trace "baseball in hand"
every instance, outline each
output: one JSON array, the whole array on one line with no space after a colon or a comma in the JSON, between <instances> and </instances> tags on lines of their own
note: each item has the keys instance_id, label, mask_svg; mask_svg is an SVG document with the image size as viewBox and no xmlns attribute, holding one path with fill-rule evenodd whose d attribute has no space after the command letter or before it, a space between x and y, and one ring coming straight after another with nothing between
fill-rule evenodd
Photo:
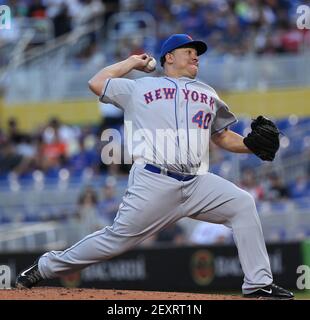
<instances>
[{"instance_id":1,"label":"baseball in hand","mask_svg":"<svg viewBox=\"0 0 310 320\"><path fill-rule=\"evenodd\" d=\"M151 59L148 64L147 63L146 68L150 71L151 71L155 70L156 66L157 63L155 58L152 57L152 61Z\"/></svg>"}]
</instances>

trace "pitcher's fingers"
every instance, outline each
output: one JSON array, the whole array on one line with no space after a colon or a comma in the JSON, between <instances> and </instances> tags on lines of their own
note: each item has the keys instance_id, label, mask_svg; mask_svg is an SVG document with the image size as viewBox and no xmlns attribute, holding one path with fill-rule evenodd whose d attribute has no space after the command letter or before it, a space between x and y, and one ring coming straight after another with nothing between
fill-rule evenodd
<instances>
[{"instance_id":1,"label":"pitcher's fingers","mask_svg":"<svg viewBox=\"0 0 310 320\"><path fill-rule=\"evenodd\" d=\"M152 56L148 56L148 57L145 61L145 65L146 65L154 58Z\"/></svg>"},{"instance_id":2,"label":"pitcher's fingers","mask_svg":"<svg viewBox=\"0 0 310 320\"><path fill-rule=\"evenodd\" d=\"M138 56L143 60L146 60L149 56L149 55L145 53Z\"/></svg>"}]
</instances>

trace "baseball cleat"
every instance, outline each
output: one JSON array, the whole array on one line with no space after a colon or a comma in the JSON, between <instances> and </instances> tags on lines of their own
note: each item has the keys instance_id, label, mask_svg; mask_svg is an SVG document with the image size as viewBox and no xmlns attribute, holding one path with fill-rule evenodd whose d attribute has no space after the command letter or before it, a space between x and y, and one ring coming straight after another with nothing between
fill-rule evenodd
<instances>
[{"instance_id":1,"label":"baseball cleat","mask_svg":"<svg viewBox=\"0 0 310 320\"><path fill-rule=\"evenodd\" d=\"M35 263L28 268L21 272L17 277L15 284L16 288L21 289L29 289L36 285L43 280L43 278L40 273L38 267L38 259Z\"/></svg>"},{"instance_id":2,"label":"baseball cleat","mask_svg":"<svg viewBox=\"0 0 310 320\"><path fill-rule=\"evenodd\" d=\"M283 300L293 300L295 295L291 292L276 285L272 283L272 284L259 289L256 291L252 293L242 295L246 298L260 298L264 299Z\"/></svg>"}]
</instances>

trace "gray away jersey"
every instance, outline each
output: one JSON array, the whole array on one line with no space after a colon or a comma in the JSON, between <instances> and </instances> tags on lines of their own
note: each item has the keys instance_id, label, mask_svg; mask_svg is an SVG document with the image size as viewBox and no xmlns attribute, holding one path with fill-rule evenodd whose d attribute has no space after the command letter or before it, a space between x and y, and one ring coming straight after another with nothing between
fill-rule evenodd
<instances>
[{"instance_id":1,"label":"gray away jersey","mask_svg":"<svg viewBox=\"0 0 310 320\"><path fill-rule=\"evenodd\" d=\"M237 121L236 117L230 112L228 107L218 96L215 90L209 86L199 81L184 77L180 78L160 77L145 77L134 80L119 78L107 79L105 83L100 101L104 103L111 103L124 110L126 140L128 152L136 162L153 163L172 171L194 174L205 174L209 168L209 143L210 135L223 130Z\"/></svg>"}]
</instances>

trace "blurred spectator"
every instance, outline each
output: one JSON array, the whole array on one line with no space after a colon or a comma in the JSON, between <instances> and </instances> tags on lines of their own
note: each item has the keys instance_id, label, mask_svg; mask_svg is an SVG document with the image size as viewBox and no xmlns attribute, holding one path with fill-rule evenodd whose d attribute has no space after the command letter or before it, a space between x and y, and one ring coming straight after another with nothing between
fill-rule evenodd
<instances>
[{"instance_id":1,"label":"blurred spectator","mask_svg":"<svg viewBox=\"0 0 310 320\"><path fill-rule=\"evenodd\" d=\"M17 120L14 118L10 118L8 121L8 125L7 134L9 141L13 143L13 144L17 144L24 140L26 135L25 133L21 132L18 126Z\"/></svg>"},{"instance_id":2,"label":"blurred spectator","mask_svg":"<svg viewBox=\"0 0 310 320\"><path fill-rule=\"evenodd\" d=\"M303 44L303 32L300 30L296 29L296 28L295 24L291 26L287 26L283 31L280 39L281 43L282 51L288 53L296 53L300 52Z\"/></svg>"},{"instance_id":3,"label":"blurred spectator","mask_svg":"<svg viewBox=\"0 0 310 320\"><path fill-rule=\"evenodd\" d=\"M93 142L87 143L87 137L79 140L79 147L77 151L73 156L68 159L68 168L72 174L78 176L82 175L85 169L91 169L93 173L97 173L99 170L99 166L100 156L95 150ZM88 138L92 139L90 135Z\"/></svg>"},{"instance_id":4,"label":"blurred spectator","mask_svg":"<svg viewBox=\"0 0 310 320\"><path fill-rule=\"evenodd\" d=\"M84 235L90 234L102 228L106 225L105 220L101 218L98 212L98 199L96 191L92 187L88 186L81 194L78 200L78 209L77 216L78 220L82 226L82 228Z\"/></svg>"},{"instance_id":5,"label":"blurred spectator","mask_svg":"<svg viewBox=\"0 0 310 320\"><path fill-rule=\"evenodd\" d=\"M12 221L10 217L5 215L0 215L0 225L2 224L11 223Z\"/></svg>"},{"instance_id":6,"label":"blurred spectator","mask_svg":"<svg viewBox=\"0 0 310 320\"><path fill-rule=\"evenodd\" d=\"M2 144L3 143L6 141L6 137L4 133L1 128L0 126L0 147Z\"/></svg>"},{"instance_id":7,"label":"blurred spectator","mask_svg":"<svg viewBox=\"0 0 310 320\"><path fill-rule=\"evenodd\" d=\"M250 193L256 201L258 200L262 200L264 197L264 190L262 186L257 183L254 170L250 168L247 168L243 170L242 175L241 184L241 188Z\"/></svg>"},{"instance_id":8,"label":"blurred spectator","mask_svg":"<svg viewBox=\"0 0 310 320\"><path fill-rule=\"evenodd\" d=\"M231 230L227 227L223 225L219 224L215 224L206 222L199 222L193 230L190 237L189 241L194 244L202 245L205 244L216 244L231 243L232 241L232 234Z\"/></svg>"},{"instance_id":9,"label":"blurred spectator","mask_svg":"<svg viewBox=\"0 0 310 320\"><path fill-rule=\"evenodd\" d=\"M239 19L242 24L242 25L247 26L251 25L254 26L259 26L261 18L263 11L257 0L250 0L246 1L236 1L235 8L235 13Z\"/></svg>"},{"instance_id":10,"label":"blurred spectator","mask_svg":"<svg viewBox=\"0 0 310 320\"><path fill-rule=\"evenodd\" d=\"M268 180L266 186L265 194L264 199L269 201L284 200L288 199L290 195L288 187L286 186L280 177L280 176L275 173L273 173L268 176Z\"/></svg>"},{"instance_id":11,"label":"blurred spectator","mask_svg":"<svg viewBox=\"0 0 310 320\"><path fill-rule=\"evenodd\" d=\"M54 37L56 38L72 31L72 20L70 14L69 16L69 12L67 4L63 3L64 2L55 1L54 6L50 7L49 14L51 19L52 19L54 27Z\"/></svg>"},{"instance_id":12,"label":"blurred spectator","mask_svg":"<svg viewBox=\"0 0 310 320\"><path fill-rule=\"evenodd\" d=\"M40 170L50 178L58 178L60 169L65 168L69 170L69 174L83 178L108 172L113 175L117 175L128 174L131 165L121 164L115 164L107 165L102 162L101 155L104 144L100 141L102 130L114 127L120 130L119 140L120 146L120 158L124 157L123 146L122 130L123 113L114 107L113 108L117 115L114 119L113 116L104 118L100 131L95 126L75 127L63 124L58 118L51 118L46 125L42 125L39 129L26 133L20 130L16 118L9 119L6 133L0 130L0 138L1 148L0 153L2 173L6 174L13 171L17 174L31 173L35 170Z\"/></svg>"},{"instance_id":13,"label":"blurred spectator","mask_svg":"<svg viewBox=\"0 0 310 320\"><path fill-rule=\"evenodd\" d=\"M50 170L48 169L59 168L64 167L67 161L67 145L60 139L58 130L56 131L53 136L52 140L49 140L51 141L45 143L43 142L40 147L39 152L39 157L43 171L47 172Z\"/></svg>"},{"instance_id":14,"label":"blurred spectator","mask_svg":"<svg viewBox=\"0 0 310 320\"><path fill-rule=\"evenodd\" d=\"M249 49L248 44L248 39L247 37L248 35L246 31L241 31L241 29L238 21L235 16L231 16L227 21L227 23L226 30L224 34L223 41L224 52L234 55L241 55L245 54L248 50Z\"/></svg>"},{"instance_id":15,"label":"blurred spectator","mask_svg":"<svg viewBox=\"0 0 310 320\"><path fill-rule=\"evenodd\" d=\"M144 34L141 40L134 39L137 43L118 41L120 47L116 45L114 60L126 58L130 53L138 53L144 51L155 51L154 54L158 54L163 40L172 33L187 33L196 38L200 38L208 43L209 54L224 55L244 55L250 53L264 54L297 53L303 51L306 43L310 43L310 30L297 30L296 25L296 9L300 1L264 1L252 0L244 1L234 0L208 1L194 0L189 2L184 0L173 0L167 1L161 0L137 1L117 0L33 0L31 1L8 1L14 17L31 17L35 19L47 17L53 21L54 29L54 36L58 37L82 26L105 22L112 15L121 11L126 12L145 11L151 13L156 21L156 40ZM86 59L98 53L98 49L93 48L106 42L105 38L107 27L102 30L98 30L86 35L88 43L78 44L79 58L84 57L83 63L87 63ZM143 34L146 27L145 21L128 22L125 18L117 26L115 31L119 33L120 38L132 37L135 33ZM20 37L21 32L18 27L18 23L13 19L14 28L8 32L0 34L0 42L16 42ZM84 45L84 50L80 51ZM3 59L4 63L8 59Z\"/></svg>"},{"instance_id":16,"label":"blurred spectator","mask_svg":"<svg viewBox=\"0 0 310 320\"><path fill-rule=\"evenodd\" d=\"M157 36L158 42L157 46L159 51L162 44L164 40L172 34L177 33L182 33L182 27L180 21L176 21L172 13L169 9L166 4L162 5L157 6L157 12L155 13L155 17L157 21L160 21L160 23L157 23Z\"/></svg>"},{"instance_id":17,"label":"blurred spectator","mask_svg":"<svg viewBox=\"0 0 310 320\"><path fill-rule=\"evenodd\" d=\"M23 132L19 129L17 121L15 118L10 118L8 121L8 125L7 136L8 140L15 146L16 153L20 155L26 159L29 159L29 163L33 161L35 157L36 151L31 135Z\"/></svg>"},{"instance_id":18,"label":"blurred spectator","mask_svg":"<svg viewBox=\"0 0 310 320\"><path fill-rule=\"evenodd\" d=\"M103 187L102 189L102 193L103 199L99 202L98 209L99 207L100 216L104 219L110 224L112 224L116 216L119 206L120 202L118 198L116 196L116 179L111 176L107 178L106 183Z\"/></svg>"},{"instance_id":19,"label":"blurred spectator","mask_svg":"<svg viewBox=\"0 0 310 320\"><path fill-rule=\"evenodd\" d=\"M200 32L203 27L203 23L201 6L197 3L193 2L189 2L189 6L186 12L186 13L180 21L184 30L194 38L196 38Z\"/></svg>"},{"instance_id":20,"label":"blurred spectator","mask_svg":"<svg viewBox=\"0 0 310 320\"><path fill-rule=\"evenodd\" d=\"M28 170L29 166L29 159L28 159L17 153L14 144L9 141L5 141L7 142L3 142L0 146L0 175L7 174L11 172L13 172L18 175L25 173Z\"/></svg>"},{"instance_id":21,"label":"blurred spectator","mask_svg":"<svg viewBox=\"0 0 310 320\"><path fill-rule=\"evenodd\" d=\"M204 36L209 38L213 33L218 32L223 32L224 30L223 26L220 24L216 14L215 15L215 10L210 8L210 9L205 10L202 17L203 21L201 27L199 31L200 36Z\"/></svg>"},{"instance_id":22,"label":"blurred spectator","mask_svg":"<svg viewBox=\"0 0 310 320\"><path fill-rule=\"evenodd\" d=\"M46 17L46 7L42 2L41 0L33 0L30 4L29 8L28 9L28 17L33 18L42 18Z\"/></svg>"},{"instance_id":23,"label":"blurred spectator","mask_svg":"<svg viewBox=\"0 0 310 320\"><path fill-rule=\"evenodd\" d=\"M301 175L297 177L295 181L292 182L289 186L289 193L292 198L300 198L308 196L310 193L310 183L309 179L305 176L303 175Z\"/></svg>"},{"instance_id":24,"label":"blurred spectator","mask_svg":"<svg viewBox=\"0 0 310 320\"><path fill-rule=\"evenodd\" d=\"M102 0L75 0L74 1L70 1L71 12L70 12L73 19L73 27L78 27L84 24L88 23L92 23L96 21L96 19L101 18L103 19L103 17L105 10L105 6Z\"/></svg>"},{"instance_id":25,"label":"blurred spectator","mask_svg":"<svg viewBox=\"0 0 310 320\"><path fill-rule=\"evenodd\" d=\"M70 155L75 152L76 148L78 148L78 139L81 134L80 128L76 127L75 128L71 126L64 124L58 117L52 117L49 121L42 134L44 144L48 144L57 140L60 143L64 144L67 154Z\"/></svg>"},{"instance_id":26,"label":"blurred spectator","mask_svg":"<svg viewBox=\"0 0 310 320\"><path fill-rule=\"evenodd\" d=\"M270 55L279 53L283 52L283 50L281 46L281 41L279 31L275 30L276 31L268 32L264 31L260 33L258 33L255 39L254 47L257 54L266 54Z\"/></svg>"}]
</instances>

